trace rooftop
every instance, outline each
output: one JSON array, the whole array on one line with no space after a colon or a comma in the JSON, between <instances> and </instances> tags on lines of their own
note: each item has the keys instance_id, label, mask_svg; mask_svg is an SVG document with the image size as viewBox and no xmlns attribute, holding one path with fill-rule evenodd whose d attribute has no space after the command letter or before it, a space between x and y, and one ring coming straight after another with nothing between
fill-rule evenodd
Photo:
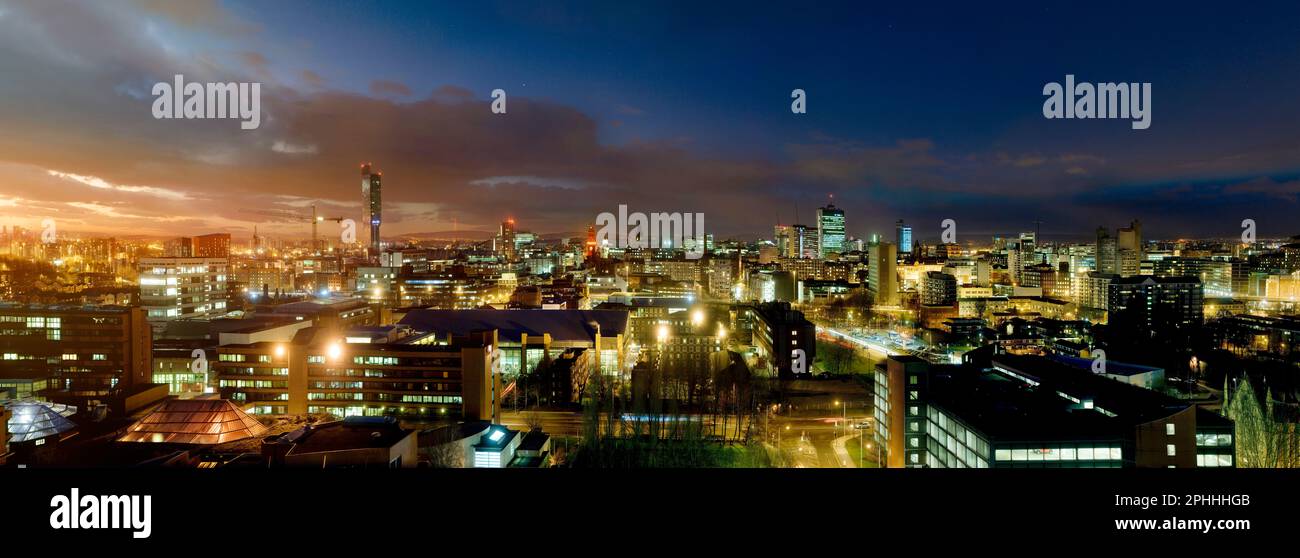
<instances>
[{"instance_id":1,"label":"rooftop","mask_svg":"<svg viewBox=\"0 0 1300 558\"><path fill-rule=\"evenodd\" d=\"M293 447L287 455L297 455L371 448L390 448L407 437L412 435L414 431L402 429L396 420L390 417L363 417L353 416L343 420L306 427L281 435L276 441L283 443L292 443Z\"/></svg>"},{"instance_id":2,"label":"rooftop","mask_svg":"<svg viewBox=\"0 0 1300 558\"><path fill-rule=\"evenodd\" d=\"M608 337L623 334L627 326L628 312L613 310L451 310L417 309L409 312L398 322L420 331L435 332L441 336L450 333L456 336L464 336L476 331L497 330L499 340L503 342L519 342L523 334L530 336L551 335L552 340L563 342L577 342L594 341L596 329L592 324L598 324L602 337Z\"/></svg>"},{"instance_id":3,"label":"rooftop","mask_svg":"<svg viewBox=\"0 0 1300 558\"><path fill-rule=\"evenodd\" d=\"M1120 382L1046 357L999 355L993 358L992 370L976 366L933 366L930 371L928 400L951 413L970 426L999 441L1090 440L1112 440L1129 436L1134 426L1169 416L1186 408L1189 404L1150 390Z\"/></svg>"},{"instance_id":4,"label":"rooftop","mask_svg":"<svg viewBox=\"0 0 1300 558\"><path fill-rule=\"evenodd\" d=\"M173 399L165 402L149 414L128 428L126 434L119 438L118 442L134 442L188 444L218 444L262 435L267 431L266 427L228 400L216 399Z\"/></svg>"},{"instance_id":5,"label":"rooftop","mask_svg":"<svg viewBox=\"0 0 1300 558\"><path fill-rule=\"evenodd\" d=\"M7 423L11 443L17 443L38 440L74 429L77 425L67 418L76 413L76 408L64 405L26 400L13 400L3 404L12 414Z\"/></svg>"}]
</instances>

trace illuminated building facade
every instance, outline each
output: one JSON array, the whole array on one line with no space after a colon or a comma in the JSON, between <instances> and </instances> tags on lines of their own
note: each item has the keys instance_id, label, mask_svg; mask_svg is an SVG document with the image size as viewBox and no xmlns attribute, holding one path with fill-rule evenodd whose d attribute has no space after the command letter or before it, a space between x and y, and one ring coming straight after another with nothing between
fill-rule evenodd
<instances>
[{"instance_id":1,"label":"illuminated building facade","mask_svg":"<svg viewBox=\"0 0 1300 558\"><path fill-rule=\"evenodd\" d=\"M159 330L168 321L180 319L200 319L218 316L227 312L227 284L228 264L226 258L199 258L165 257L141 259L139 264L141 301L147 313L148 320Z\"/></svg>"},{"instance_id":2,"label":"illuminated building facade","mask_svg":"<svg viewBox=\"0 0 1300 558\"><path fill-rule=\"evenodd\" d=\"M875 397L877 440L885 449L888 467L933 468L1156 468L1234 467L1234 426L1230 420L1194 405L1150 390L1107 378L1049 357L998 355L987 366L975 364L971 358L964 366L935 366L913 356L898 356L877 367Z\"/></svg>"},{"instance_id":3,"label":"illuminated building facade","mask_svg":"<svg viewBox=\"0 0 1300 558\"><path fill-rule=\"evenodd\" d=\"M843 210L835 207L832 203L817 210L818 245L820 253L819 257L824 258L832 254L838 254L844 251L845 231L845 215Z\"/></svg>"},{"instance_id":4,"label":"illuminated building facade","mask_svg":"<svg viewBox=\"0 0 1300 558\"><path fill-rule=\"evenodd\" d=\"M18 397L39 396L72 401L76 404L108 395L111 391L149 383L151 379L151 332L143 309L136 307L70 307L2 304L0 310L0 388L11 388Z\"/></svg>"},{"instance_id":5,"label":"illuminated building facade","mask_svg":"<svg viewBox=\"0 0 1300 558\"><path fill-rule=\"evenodd\" d=\"M911 254L913 250L912 228L904 224L903 220L896 221L896 249L898 254Z\"/></svg>"},{"instance_id":6,"label":"illuminated building facade","mask_svg":"<svg viewBox=\"0 0 1300 558\"><path fill-rule=\"evenodd\" d=\"M485 332L435 343L428 337L394 342L352 342L336 329L314 328L302 332L289 342L264 342L218 346L216 362L212 363L222 397L236 402L255 414L329 413L338 416L394 416L416 420L457 419L499 421L496 399L501 392L501 375L493 375L490 361L496 332Z\"/></svg>"}]
</instances>

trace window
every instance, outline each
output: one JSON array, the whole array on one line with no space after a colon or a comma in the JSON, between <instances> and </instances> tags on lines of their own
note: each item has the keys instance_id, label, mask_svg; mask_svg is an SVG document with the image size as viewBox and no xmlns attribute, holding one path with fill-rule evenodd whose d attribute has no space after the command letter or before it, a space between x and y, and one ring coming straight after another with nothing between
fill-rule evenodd
<instances>
[{"instance_id":1,"label":"window","mask_svg":"<svg viewBox=\"0 0 1300 558\"><path fill-rule=\"evenodd\" d=\"M1171 436L1175 435L1175 425L1172 423L1167 423L1165 428L1166 432L1166 435Z\"/></svg>"},{"instance_id":2,"label":"window","mask_svg":"<svg viewBox=\"0 0 1300 558\"><path fill-rule=\"evenodd\" d=\"M1175 456L1176 454L1176 446L1173 444L1167 444L1167 455L1170 456Z\"/></svg>"}]
</instances>

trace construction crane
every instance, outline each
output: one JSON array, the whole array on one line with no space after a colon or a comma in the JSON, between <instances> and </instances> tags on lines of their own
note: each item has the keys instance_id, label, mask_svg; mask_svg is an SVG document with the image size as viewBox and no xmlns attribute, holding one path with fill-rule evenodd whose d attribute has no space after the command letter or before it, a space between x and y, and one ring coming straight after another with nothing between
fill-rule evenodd
<instances>
[{"instance_id":1,"label":"construction crane","mask_svg":"<svg viewBox=\"0 0 1300 558\"><path fill-rule=\"evenodd\" d=\"M244 212L251 213L299 222L305 221L311 223L311 248L317 255L321 252L318 237L318 224L326 220L340 223L348 218L342 217L327 217L319 215L316 204L311 204L311 216L297 214L292 212L281 210L261 210L245 209Z\"/></svg>"}]
</instances>

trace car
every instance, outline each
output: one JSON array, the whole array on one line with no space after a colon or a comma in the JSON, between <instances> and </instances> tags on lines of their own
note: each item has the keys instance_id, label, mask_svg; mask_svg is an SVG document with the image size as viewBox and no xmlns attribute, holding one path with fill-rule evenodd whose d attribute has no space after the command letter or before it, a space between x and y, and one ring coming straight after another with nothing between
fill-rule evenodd
<instances>
[{"instance_id":1,"label":"car","mask_svg":"<svg viewBox=\"0 0 1300 558\"><path fill-rule=\"evenodd\" d=\"M852 425L856 429L871 429L871 421L861 421Z\"/></svg>"}]
</instances>

